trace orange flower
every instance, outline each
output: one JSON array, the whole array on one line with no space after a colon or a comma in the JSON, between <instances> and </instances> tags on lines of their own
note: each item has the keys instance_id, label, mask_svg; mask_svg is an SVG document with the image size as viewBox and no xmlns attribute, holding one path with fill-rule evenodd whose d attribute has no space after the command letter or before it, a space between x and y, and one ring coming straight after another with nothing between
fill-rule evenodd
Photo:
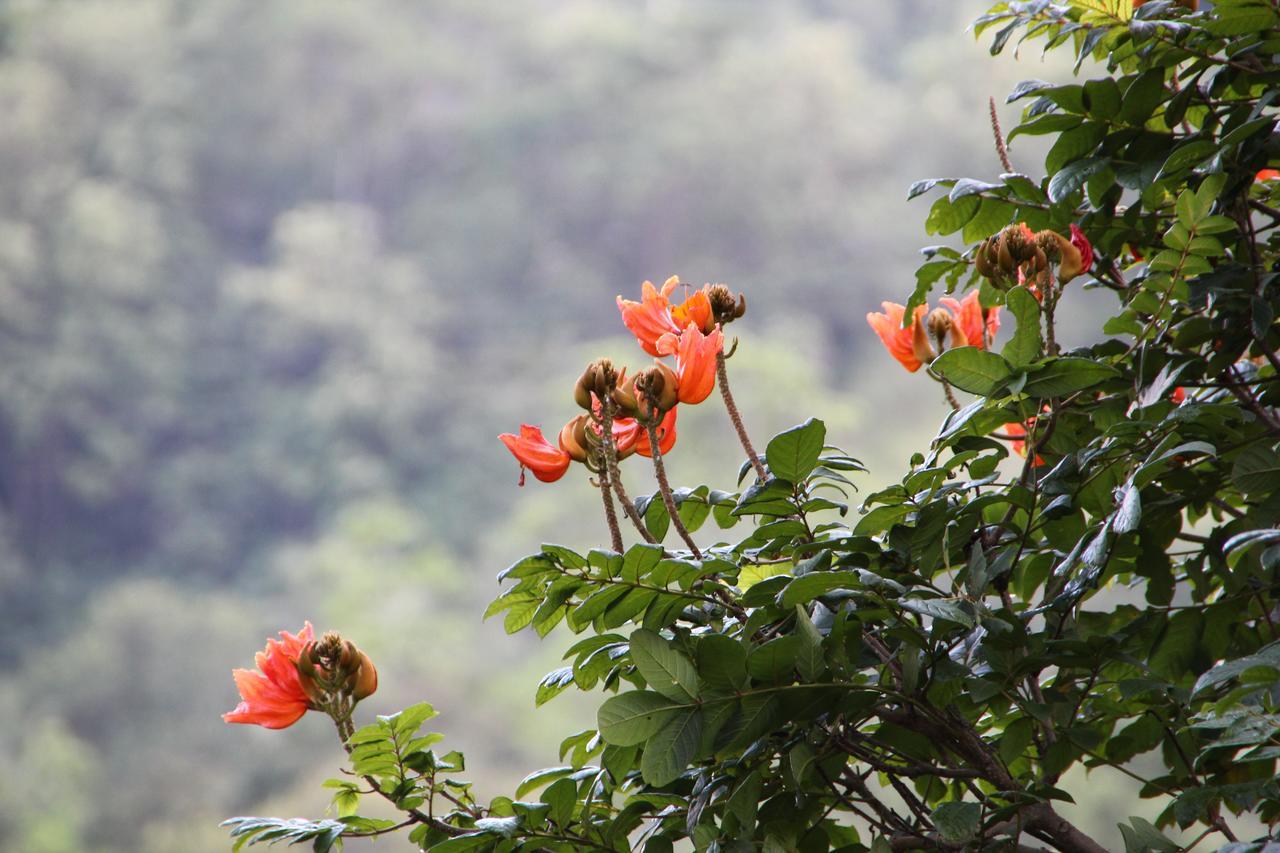
<instances>
[{"instance_id":1,"label":"orange flower","mask_svg":"<svg viewBox=\"0 0 1280 853\"><path fill-rule=\"evenodd\" d=\"M676 414L677 408L673 407L666 414L656 429L659 440L659 450L664 455L670 452L676 440ZM652 446L644 427L636 423L638 441L635 445L635 451L644 457L652 457Z\"/></svg>"},{"instance_id":2,"label":"orange flower","mask_svg":"<svg viewBox=\"0 0 1280 853\"><path fill-rule=\"evenodd\" d=\"M673 320L679 328L683 328L692 323L705 334L710 334L715 327L712 305L709 296L710 285L705 285L702 289L694 292L681 304L673 307L671 312Z\"/></svg>"},{"instance_id":3,"label":"orange flower","mask_svg":"<svg viewBox=\"0 0 1280 853\"><path fill-rule=\"evenodd\" d=\"M922 319L927 312L927 305L917 307L910 325L903 329L905 307L896 303L882 302L883 313L867 313L867 321L880 338L889 353L911 372L916 372L922 364L932 360L934 353L928 343Z\"/></svg>"},{"instance_id":4,"label":"orange flower","mask_svg":"<svg viewBox=\"0 0 1280 853\"><path fill-rule=\"evenodd\" d=\"M690 322L682 333L678 335L667 333L657 340L657 349L661 355L675 355L678 395L679 403L696 404L705 400L714 388L717 366L717 354L723 349L723 332L717 327L709 335L705 335L695 323Z\"/></svg>"},{"instance_id":5,"label":"orange flower","mask_svg":"<svg viewBox=\"0 0 1280 853\"><path fill-rule=\"evenodd\" d=\"M572 459L566 451L547 442L539 428L522 423L519 435L509 434L501 434L499 438L521 465L520 485L524 484L524 472L527 467L539 481L552 482L561 478L567 470Z\"/></svg>"},{"instance_id":6,"label":"orange flower","mask_svg":"<svg viewBox=\"0 0 1280 853\"><path fill-rule=\"evenodd\" d=\"M660 291L649 280L642 283L642 301L638 303L618 296L617 302L624 324L634 335L646 352L655 357L659 355L656 344L661 336L668 333L678 334L681 328L673 318L669 295L679 283L678 277L672 276L663 285Z\"/></svg>"},{"instance_id":7,"label":"orange flower","mask_svg":"<svg viewBox=\"0 0 1280 853\"><path fill-rule=\"evenodd\" d=\"M693 293L680 305L672 305L669 296L680 283L677 276L672 276L664 282L660 291L649 280L642 284L642 301L638 303L618 296L617 303L625 325L634 335L646 352L655 357L659 355L657 341L665 334L680 335L682 329L692 322L705 334L710 334L715 327L709 284Z\"/></svg>"},{"instance_id":8,"label":"orange flower","mask_svg":"<svg viewBox=\"0 0 1280 853\"><path fill-rule=\"evenodd\" d=\"M259 671L233 669L233 677L242 699L233 711L223 714L224 721L231 723L256 724L271 729L286 728L300 719L311 706L300 681L296 666L297 659L305 645L313 641L313 628L308 621L296 636L284 631L280 632L281 640L268 639L266 649L256 654L255 661Z\"/></svg>"},{"instance_id":9,"label":"orange flower","mask_svg":"<svg viewBox=\"0 0 1280 853\"><path fill-rule=\"evenodd\" d=\"M1257 171L1255 178L1255 182L1261 182L1274 180L1280 177L1280 170L1269 168Z\"/></svg>"},{"instance_id":10,"label":"orange flower","mask_svg":"<svg viewBox=\"0 0 1280 853\"><path fill-rule=\"evenodd\" d=\"M971 345L984 350L988 340L993 339L1000 326L999 315L999 305L987 311L985 324L983 318L983 310L979 303L979 291L973 290L961 301L945 296L938 301L953 314L955 327L963 338L964 342L954 342L955 346Z\"/></svg>"}]
</instances>

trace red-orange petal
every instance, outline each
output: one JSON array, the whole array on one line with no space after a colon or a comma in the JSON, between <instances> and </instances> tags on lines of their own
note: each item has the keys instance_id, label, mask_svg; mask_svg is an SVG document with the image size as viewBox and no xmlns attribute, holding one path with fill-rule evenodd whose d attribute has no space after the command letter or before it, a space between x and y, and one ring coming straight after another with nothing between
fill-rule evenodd
<instances>
[{"instance_id":1,"label":"red-orange petal","mask_svg":"<svg viewBox=\"0 0 1280 853\"><path fill-rule=\"evenodd\" d=\"M539 428L526 424L521 424L519 435L509 434L501 434L499 438L521 465L531 471L538 480L545 482L552 482L561 478L567 470L572 459L565 451L547 442Z\"/></svg>"},{"instance_id":2,"label":"red-orange petal","mask_svg":"<svg viewBox=\"0 0 1280 853\"><path fill-rule=\"evenodd\" d=\"M866 317L869 324L879 337L890 354L910 372L916 372L923 364L914 351L912 336L914 324L920 322L927 311L927 305L918 306L914 315L912 324L902 328L906 308L898 303L882 302L883 313L868 313Z\"/></svg>"},{"instance_id":3,"label":"red-orange petal","mask_svg":"<svg viewBox=\"0 0 1280 853\"><path fill-rule=\"evenodd\" d=\"M291 725L304 715L309 706L309 701L298 678L295 664L304 645L313 639L313 629L308 621L297 636L285 631L280 632L281 640L268 639L266 650L255 654L255 660L260 670L233 669L233 677L242 699L234 710L223 715L224 721L231 723L255 724L274 729L284 728Z\"/></svg>"},{"instance_id":4,"label":"red-orange petal","mask_svg":"<svg viewBox=\"0 0 1280 853\"><path fill-rule=\"evenodd\" d=\"M659 440L659 450L664 455L670 452L676 440L676 417L677 407L673 407L667 413L656 429ZM642 456L652 457L652 447L646 430L642 429L635 447L637 453Z\"/></svg>"}]
</instances>

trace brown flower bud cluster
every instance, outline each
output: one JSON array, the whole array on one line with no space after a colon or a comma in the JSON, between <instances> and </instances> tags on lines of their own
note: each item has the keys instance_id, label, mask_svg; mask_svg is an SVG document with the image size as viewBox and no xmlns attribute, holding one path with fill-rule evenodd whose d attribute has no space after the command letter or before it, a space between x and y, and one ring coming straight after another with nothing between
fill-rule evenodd
<instances>
[{"instance_id":1,"label":"brown flower bud cluster","mask_svg":"<svg viewBox=\"0 0 1280 853\"><path fill-rule=\"evenodd\" d=\"M1037 298L1042 298L1041 289L1052 282L1054 272L1059 285L1064 285L1075 277L1088 271L1093 261L1093 248L1077 224L1070 225L1070 238L1048 229L1034 232L1023 222L1005 228L979 245L974 254L974 263L978 272L998 287L1008 287L1011 281L1028 286Z\"/></svg>"},{"instance_id":2,"label":"brown flower bud cluster","mask_svg":"<svg viewBox=\"0 0 1280 853\"><path fill-rule=\"evenodd\" d=\"M1049 259L1037 234L1031 231L1024 222L1007 227L983 242L975 252L974 260L978 273L996 284L1003 286L1011 279L1022 278L1026 280L1034 280L1048 267Z\"/></svg>"},{"instance_id":3,"label":"brown flower bud cluster","mask_svg":"<svg viewBox=\"0 0 1280 853\"><path fill-rule=\"evenodd\" d=\"M636 402L635 410L638 416L647 420L654 420L675 407L678 402L678 378L675 372L664 363L656 362L653 366L638 372L633 380L630 399Z\"/></svg>"},{"instance_id":4,"label":"brown flower bud cluster","mask_svg":"<svg viewBox=\"0 0 1280 853\"><path fill-rule=\"evenodd\" d=\"M601 358L589 364L575 386L574 399L578 406L589 412L594 410L593 393L597 401L609 398L615 389L625 378L625 367L620 374L609 358Z\"/></svg>"},{"instance_id":5,"label":"brown flower bud cluster","mask_svg":"<svg viewBox=\"0 0 1280 853\"><path fill-rule=\"evenodd\" d=\"M357 702L376 692L378 681L377 671L371 659L351 642L343 639L337 632L328 632L318 641L308 642L301 650L295 664L301 686L312 706L318 709L327 707L333 700L348 697Z\"/></svg>"},{"instance_id":6,"label":"brown flower bud cluster","mask_svg":"<svg viewBox=\"0 0 1280 853\"><path fill-rule=\"evenodd\" d=\"M745 295L739 293L736 297L726 285L722 284L710 285L706 292L710 303L712 316L715 322L723 326L744 316L746 308Z\"/></svg>"}]
</instances>

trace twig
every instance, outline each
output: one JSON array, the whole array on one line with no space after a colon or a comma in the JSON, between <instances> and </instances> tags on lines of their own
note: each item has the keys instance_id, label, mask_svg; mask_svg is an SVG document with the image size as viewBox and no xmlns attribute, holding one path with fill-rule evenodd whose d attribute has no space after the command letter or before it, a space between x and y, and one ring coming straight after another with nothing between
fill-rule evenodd
<instances>
[{"instance_id":1,"label":"twig","mask_svg":"<svg viewBox=\"0 0 1280 853\"><path fill-rule=\"evenodd\" d=\"M741 444L759 479L763 480L767 479L767 473L762 461L751 443L740 414L732 395L728 381L725 354L721 351L716 354L717 368L717 380L724 403Z\"/></svg>"},{"instance_id":2,"label":"twig","mask_svg":"<svg viewBox=\"0 0 1280 853\"><path fill-rule=\"evenodd\" d=\"M664 503L668 513L671 524L688 546L695 559L702 560L702 555L680 517L666 474L659 445L659 439L655 423L651 419L645 426L650 443L655 474Z\"/></svg>"}]
</instances>

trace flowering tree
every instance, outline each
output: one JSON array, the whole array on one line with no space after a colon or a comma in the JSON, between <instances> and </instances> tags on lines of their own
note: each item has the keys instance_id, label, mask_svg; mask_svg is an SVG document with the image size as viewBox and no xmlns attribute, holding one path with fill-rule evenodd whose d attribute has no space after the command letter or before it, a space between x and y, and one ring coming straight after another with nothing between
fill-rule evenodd
<instances>
[{"instance_id":1,"label":"flowering tree","mask_svg":"<svg viewBox=\"0 0 1280 853\"><path fill-rule=\"evenodd\" d=\"M1010 136L1050 135L1044 178L1015 172L991 110L1002 174L995 180L951 178L917 182L910 196L942 191L927 214L930 233L959 236L968 248L931 247L908 299L867 317L894 360L935 381L954 409L896 485L848 504L859 463L832 445L821 420L810 420L755 448L730 392L725 327L744 316L746 301L720 284L689 292L674 279L619 304L622 320L654 363L633 372L601 359L589 365L568 394L580 409L552 442L531 425L501 440L536 479L599 491L609 546L584 552L546 544L499 575L508 585L486 614L544 636L561 623L580 638L535 690L539 706L569 688L604 691L595 728L564 739L561 766L531 773L510 796L480 803L461 776L465 761L419 729L435 712L425 703L355 728L354 705L377 686L373 663L340 636L285 635L236 678L245 702L226 719L284 728L312 709L331 716L348 755L348 774L335 780L331 819L236 818L227 822L237 845L304 840L325 851L347 839L401 832L428 850L669 850L682 839L703 850L1116 849L1117 839L1095 839L1058 813L1063 774L1074 766L1115 768L1161 807L1155 823L1134 819L1118 828L1126 851L1180 849L1165 833L1235 851L1262 850L1280 814L1277 574L1280 570L1280 311L1276 111L1280 14L1267 0L1218 0L1210 10L1168 0L999 3L975 25L999 53L1015 36L1106 63L1107 73L1080 83L1023 82L1008 98L1027 104ZM717 389L745 455L736 490L671 487L666 457L678 453L677 409L706 402ZM1093 342L1063 340L1056 322L1084 286L1112 291L1116 305ZM660 490L633 500L623 484L624 464L652 464ZM404 815L399 822L359 816L365 798L384 798ZM939 286L956 293L931 312L924 300ZM1145 776L1130 765L1140 755L1160 769Z\"/></svg>"}]
</instances>

